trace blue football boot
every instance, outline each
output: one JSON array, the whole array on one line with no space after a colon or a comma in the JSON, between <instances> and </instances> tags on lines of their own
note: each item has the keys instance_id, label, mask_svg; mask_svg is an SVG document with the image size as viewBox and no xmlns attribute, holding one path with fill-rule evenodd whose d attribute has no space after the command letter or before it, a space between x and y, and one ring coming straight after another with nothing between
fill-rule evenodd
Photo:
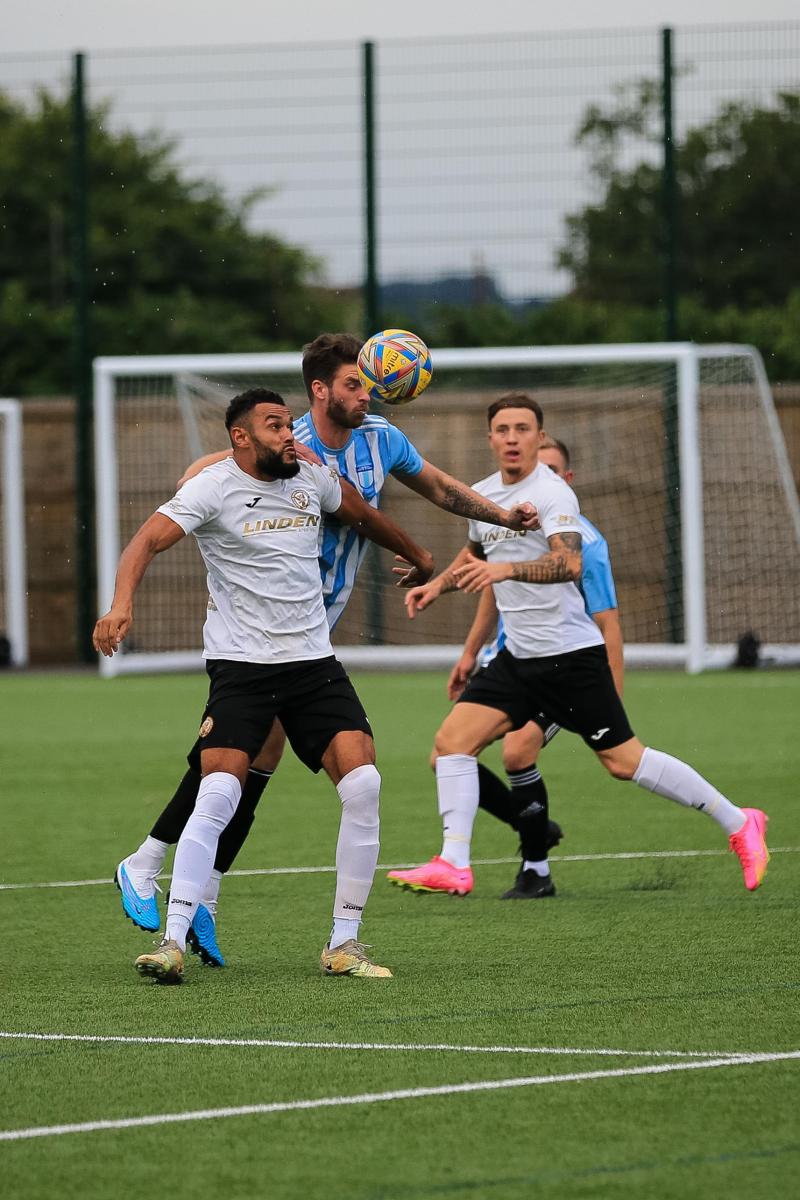
<instances>
[{"instance_id":1,"label":"blue football boot","mask_svg":"<svg viewBox=\"0 0 800 1200\"><path fill-rule=\"evenodd\" d=\"M150 932L158 931L160 923L156 893L160 890L152 874L131 868L129 858L122 861L115 870L114 883L120 892L124 914L140 929Z\"/></svg>"},{"instance_id":2,"label":"blue football boot","mask_svg":"<svg viewBox=\"0 0 800 1200\"><path fill-rule=\"evenodd\" d=\"M193 952L199 955L204 965L215 967L223 967L225 962L216 939L215 917L206 905L199 903L187 935L187 944Z\"/></svg>"}]
</instances>

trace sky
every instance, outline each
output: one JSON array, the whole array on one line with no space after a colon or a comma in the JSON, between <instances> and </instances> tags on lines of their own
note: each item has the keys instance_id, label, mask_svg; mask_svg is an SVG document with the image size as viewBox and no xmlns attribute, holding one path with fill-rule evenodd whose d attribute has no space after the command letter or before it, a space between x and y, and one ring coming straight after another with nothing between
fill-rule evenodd
<instances>
[{"instance_id":1,"label":"sky","mask_svg":"<svg viewBox=\"0 0 800 1200\"><path fill-rule=\"evenodd\" d=\"M489 4L466 4L461 0L407 0L400 6L384 6L372 0L301 0L293 5L277 0L225 0L224 4L189 0L27 0L7 6L0 32L0 54L68 50L290 42L447 36L623 27L792 20L797 18L797 0L608 0L600 7L595 0L572 0L562 5L547 5L538 0L494 0Z\"/></svg>"}]
</instances>

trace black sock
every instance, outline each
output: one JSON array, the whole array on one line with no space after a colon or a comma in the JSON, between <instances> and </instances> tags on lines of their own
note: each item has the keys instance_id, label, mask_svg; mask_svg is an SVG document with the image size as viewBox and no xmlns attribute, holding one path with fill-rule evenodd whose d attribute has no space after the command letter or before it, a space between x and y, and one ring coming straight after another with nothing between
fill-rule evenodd
<instances>
[{"instance_id":1,"label":"black sock","mask_svg":"<svg viewBox=\"0 0 800 1200\"><path fill-rule=\"evenodd\" d=\"M263 772L250 768L244 785L239 803L233 817L221 835L218 845L214 868L222 873L226 873L232 865L247 837L254 820L256 808L273 772Z\"/></svg>"},{"instance_id":2,"label":"black sock","mask_svg":"<svg viewBox=\"0 0 800 1200\"><path fill-rule=\"evenodd\" d=\"M199 771L190 767L180 782L174 795L156 821L150 832L150 836L168 844L173 844L177 842L188 820L194 809L202 777Z\"/></svg>"},{"instance_id":3,"label":"black sock","mask_svg":"<svg viewBox=\"0 0 800 1200\"><path fill-rule=\"evenodd\" d=\"M496 774L479 762L478 766L479 788L479 807L491 814L503 822L515 828L519 807L509 789Z\"/></svg>"},{"instance_id":4,"label":"black sock","mask_svg":"<svg viewBox=\"0 0 800 1200\"><path fill-rule=\"evenodd\" d=\"M548 799L547 790L535 763L523 770L507 773L513 799L516 803L516 815L515 826L520 836L520 848L523 860L539 862L546 860L548 855Z\"/></svg>"}]
</instances>

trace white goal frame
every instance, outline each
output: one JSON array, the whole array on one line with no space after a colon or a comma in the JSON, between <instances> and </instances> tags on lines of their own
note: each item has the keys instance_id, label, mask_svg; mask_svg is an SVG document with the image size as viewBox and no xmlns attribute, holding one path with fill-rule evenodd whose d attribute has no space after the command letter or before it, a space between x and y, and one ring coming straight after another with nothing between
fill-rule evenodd
<instances>
[{"instance_id":1,"label":"white goal frame","mask_svg":"<svg viewBox=\"0 0 800 1200\"><path fill-rule=\"evenodd\" d=\"M28 636L23 458L22 431L22 404L16 399L0 399L0 409L2 473L3 553L4 602L7 627L5 631L11 645L11 665L22 668L28 661Z\"/></svg>"},{"instance_id":2,"label":"white goal frame","mask_svg":"<svg viewBox=\"0 0 800 1200\"><path fill-rule=\"evenodd\" d=\"M733 356L750 360L776 454L778 471L800 548L800 505L774 403L761 356L755 348L743 345L700 345L680 342L500 348L442 349L431 351L436 370L542 367L651 363L676 367L679 453L681 534L685 642L674 644L626 644L625 665L683 667L690 673L730 665L736 649L733 645L710 645L706 637L704 550L703 482L699 435L700 361ZM98 592L101 611L110 604L119 554L119 508L115 438L114 382L116 376L295 373L300 376L301 354L297 352L123 357L99 357L94 364ZM461 644L428 646L336 646L336 654L348 668L402 670L451 667L462 651ZM202 663L198 652L139 653L99 659L102 675L198 669ZM764 656L780 664L800 664L800 645L765 645Z\"/></svg>"}]
</instances>

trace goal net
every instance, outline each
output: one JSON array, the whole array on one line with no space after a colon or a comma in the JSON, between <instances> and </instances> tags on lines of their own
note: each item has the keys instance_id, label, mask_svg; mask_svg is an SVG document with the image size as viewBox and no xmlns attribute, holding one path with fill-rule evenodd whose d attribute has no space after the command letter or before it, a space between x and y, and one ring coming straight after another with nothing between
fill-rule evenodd
<instances>
[{"instance_id":1,"label":"goal net","mask_svg":"<svg viewBox=\"0 0 800 1200\"><path fill-rule=\"evenodd\" d=\"M26 586L21 403L15 400L1 399L0 404L0 462L3 466L0 481L0 663L22 667L28 660L27 592Z\"/></svg>"},{"instance_id":2,"label":"goal net","mask_svg":"<svg viewBox=\"0 0 800 1200\"><path fill-rule=\"evenodd\" d=\"M581 508L609 541L629 665L683 665L691 671L733 663L737 640L751 630L761 642L765 659L800 663L800 508L761 356L750 347L677 344L434 350L434 382L418 402L380 411L403 430L426 459L469 484L494 471L486 437L486 408L505 391L532 391L544 409L546 430L569 446ZM187 464L202 453L227 447L222 415L231 396L246 388L264 384L280 392L298 417L307 407L297 352L259 355L100 359L95 364L99 603L104 610L110 602L118 553L143 520L170 495ZM414 668L452 664L474 614L475 598L452 594L410 624L393 581L391 555L371 546L351 600L333 635L338 654L351 666ZM122 653L100 663L106 673L200 666L201 627L207 598L203 564L190 537L152 564L138 595L136 621ZM382 508L431 550L441 569L465 542L466 525L391 479L383 493Z\"/></svg>"}]
</instances>

